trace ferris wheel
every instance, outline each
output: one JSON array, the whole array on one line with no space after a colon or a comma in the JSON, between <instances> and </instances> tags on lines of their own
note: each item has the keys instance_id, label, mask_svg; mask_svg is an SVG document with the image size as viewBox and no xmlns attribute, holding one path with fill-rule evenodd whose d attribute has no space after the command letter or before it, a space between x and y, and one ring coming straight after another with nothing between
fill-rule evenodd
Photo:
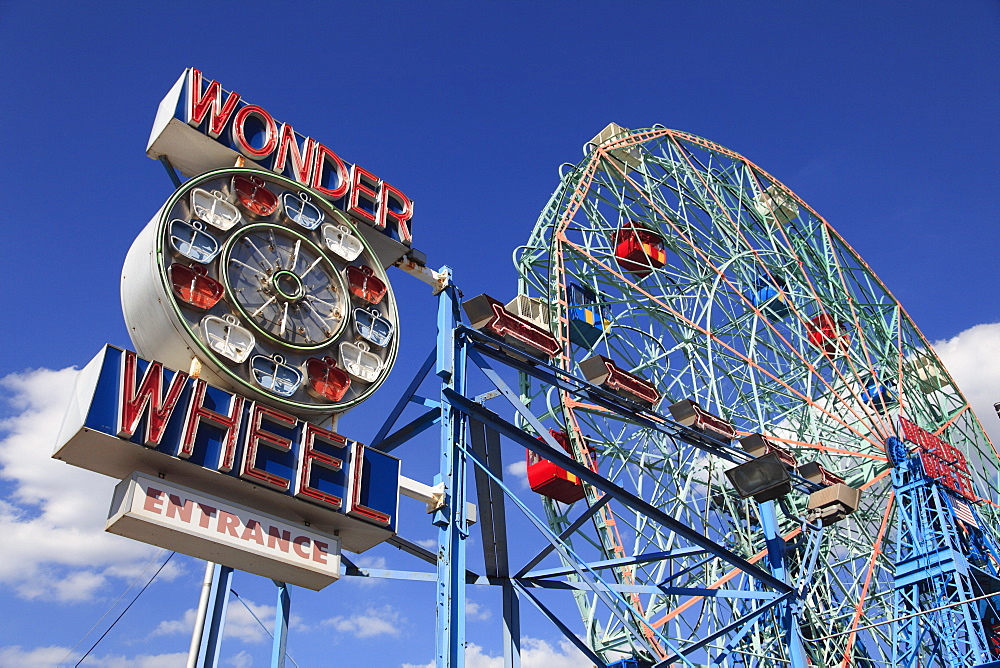
<instances>
[{"instance_id":1,"label":"ferris wheel","mask_svg":"<svg viewBox=\"0 0 1000 668\"><path fill-rule=\"evenodd\" d=\"M759 433L801 465L812 461L862 494L856 511L817 532L806 523L808 495L789 493L773 516L787 552L786 579L802 592L798 621L804 652L812 666L893 666L893 627L884 622L896 615L894 565L900 554L893 469L885 442L899 433L900 416L953 445L966 457L980 516L988 523L996 521L998 455L966 401L922 334L878 277L828 223L780 182L740 155L700 137L660 127L629 132L613 124L586 146L584 161L563 167L560 185L541 214L528 242L514 253L520 276L519 299L534 306L561 344L554 363L581 378L597 355L655 388L654 408L666 416L670 405L688 400L734 426L734 440ZM762 505L737 495L724 474L733 464L700 448L524 377L521 388L533 411L577 460L754 564L767 562ZM660 592L626 595L628 610L611 615L596 597L576 594L588 644L603 658L651 654L654 661L699 642L696 665L790 665L779 622L766 615L736 631L729 627L743 602L710 594L734 575L724 563L700 553L613 569L619 584L656 584ZM539 491L551 528L597 559L612 560L645 551L670 550L675 537L641 514L608 503L590 524L572 527L574 502L595 504L600 493L584 484L579 489Z\"/></svg>"}]
</instances>

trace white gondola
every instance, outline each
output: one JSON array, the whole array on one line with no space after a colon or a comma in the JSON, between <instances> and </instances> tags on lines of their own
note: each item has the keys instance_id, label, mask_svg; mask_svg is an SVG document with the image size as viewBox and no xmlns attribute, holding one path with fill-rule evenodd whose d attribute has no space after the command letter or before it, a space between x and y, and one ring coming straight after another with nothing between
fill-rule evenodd
<instances>
[{"instance_id":1,"label":"white gondola","mask_svg":"<svg viewBox=\"0 0 1000 668\"><path fill-rule=\"evenodd\" d=\"M170 222L169 233L169 243L174 252L179 255L203 264L209 263L217 256L221 249L219 241L210 234L204 231L204 227L199 220L186 221L181 219L175 219Z\"/></svg>"},{"instance_id":2,"label":"white gondola","mask_svg":"<svg viewBox=\"0 0 1000 668\"><path fill-rule=\"evenodd\" d=\"M381 360L374 354L369 352L367 344L363 342L353 343L349 341L345 341L340 344L340 366L352 376L364 382L374 382L382 368Z\"/></svg>"},{"instance_id":3,"label":"white gondola","mask_svg":"<svg viewBox=\"0 0 1000 668\"><path fill-rule=\"evenodd\" d=\"M382 347L387 346L394 332L392 323L375 309L368 310L358 307L354 311L354 324L356 332L360 337L377 346Z\"/></svg>"},{"instance_id":4,"label":"white gondola","mask_svg":"<svg viewBox=\"0 0 1000 668\"><path fill-rule=\"evenodd\" d=\"M282 203L285 214L290 220L309 230L314 230L323 222L325 216L321 209L314 204L306 193L295 194L287 191L282 197Z\"/></svg>"},{"instance_id":5,"label":"white gondola","mask_svg":"<svg viewBox=\"0 0 1000 668\"><path fill-rule=\"evenodd\" d=\"M351 234L348 228L343 225L338 226L329 223L322 225L322 235L326 246L329 249L347 262L352 262L360 255L363 249L363 245L361 241Z\"/></svg>"},{"instance_id":6,"label":"white gondola","mask_svg":"<svg viewBox=\"0 0 1000 668\"><path fill-rule=\"evenodd\" d=\"M300 387L304 379L302 371L293 366L286 364L281 356L276 354L272 357L267 357L263 355L257 355L250 359L250 368L252 376L256 383L263 388L282 397L289 397Z\"/></svg>"},{"instance_id":7,"label":"white gondola","mask_svg":"<svg viewBox=\"0 0 1000 668\"><path fill-rule=\"evenodd\" d=\"M236 206L226 200L222 192L216 190L210 192L196 187L191 193L191 206L194 216L219 229L225 231L229 230L239 223L242 217Z\"/></svg>"},{"instance_id":8,"label":"white gondola","mask_svg":"<svg viewBox=\"0 0 1000 668\"><path fill-rule=\"evenodd\" d=\"M756 195L754 202L754 207L763 218L776 221L782 224L788 223L798 215L799 207L793 196L788 193L774 183Z\"/></svg>"},{"instance_id":9,"label":"white gondola","mask_svg":"<svg viewBox=\"0 0 1000 668\"><path fill-rule=\"evenodd\" d=\"M203 337L210 349L222 356L236 363L241 363L246 361L256 344L255 338L249 330L239 325L234 316L228 315L223 317L208 315L201 320L201 326Z\"/></svg>"}]
</instances>

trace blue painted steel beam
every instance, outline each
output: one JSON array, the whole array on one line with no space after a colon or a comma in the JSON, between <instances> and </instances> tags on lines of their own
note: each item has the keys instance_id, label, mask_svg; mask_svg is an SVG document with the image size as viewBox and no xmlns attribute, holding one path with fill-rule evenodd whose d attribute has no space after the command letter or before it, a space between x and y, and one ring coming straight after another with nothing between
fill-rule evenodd
<instances>
[{"instance_id":1,"label":"blue painted steel beam","mask_svg":"<svg viewBox=\"0 0 1000 668\"><path fill-rule=\"evenodd\" d=\"M592 562L588 562L588 567L594 570L598 570L658 561L668 559L685 557L706 552L701 548L685 548L666 552L655 552L639 555ZM557 577L570 574L574 570L566 568L554 568L530 572L526 574L517 576L520 578L529 579Z\"/></svg>"},{"instance_id":2,"label":"blue painted steel beam","mask_svg":"<svg viewBox=\"0 0 1000 668\"><path fill-rule=\"evenodd\" d=\"M437 555L423 547L403 538L397 534L389 538L386 542L396 547L401 550L419 558L433 565L437 565Z\"/></svg>"},{"instance_id":3,"label":"blue painted steel beam","mask_svg":"<svg viewBox=\"0 0 1000 668\"><path fill-rule=\"evenodd\" d=\"M439 407L428 410L392 434L373 444L370 446L383 452L390 452L404 442L416 436L425 431L440 421L441 411Z\"/></svg>"},{"instance_id":4,"label":"blue painted steel beam","mask_svg":"<svg viewBox=\"0 0 1000 668\"><path fill-rule=\"evenodd\" d=\"M447 402L444 393L449 392L463 397L465 390L465 359L454 336L460 317L457 289L450 284L439 294L438 309L438 338L436 354L436 374L442 381L441 389L440 472L438 478L444 489L444 507L434 512L433 521L438 528L438 552L436 598L436 652L435 661L437 668L463 668L465 663L465 587L467 523L466 518L466 488L465 419L461 412Z\"/></svg>"},{"instance_id":5,"label":"blue painted steel beam","mask_svg":"<svg viewBox=\"0 0 1000 668\"><path fill-rule=\"evenodd\" d=\"M612 584L603 579L598 572L589 568L587 562L573 551L571 545L555 535L545 522L540 519L508 488L497 479L497 484L501 486L509 499L523 512L525 516L553 546L563 563L571 565L582 582L580 588L589 591L608 608L609 614L622 624L630 624L634 620L631 605L622 595L625 589L625 585ZM645 636L633 636L633 641L639 644L651 656L657 653L651 644L654 640ZM658 641L672 649L677 650L674 640L665 636L655 628L648 627ZM574 588L569 585L542 580L530 581L543 587L561 588ZM484 465L470 451L469 456L475 465L485 469ZM527 439L532 438L509 424L512 430ZM650 588L639 593L656 593ZM530 582L525 580L517 583L521 584ZM520 592L525 587L519 587Z\"/></svg>"},{"instance_id":6,"label":"blue painted steel beam","mask_svg":"<svg viewBox=\"0 0 1000 668\"><path fill-rule=\"evenodd\" d=\"M182 186L182 182L168 157L165 155L161 155L158 159L166 170L175 188L178 189Z\"/></svg>"},{"instance_id":7,"label":"blue painted steel beam","mask_svg":"<svg viewBox=\"0 0 1000 668\"><path fill-rule=\"evenodd\" d=\"M565 563L573 565L575 572L583 581L588 583L588 588L609 610L621 623L627 623L626 613L620 612L630 607L627 601L595 571L588 569L584 560L572 551L569 545L558 539L545 522L539 519L527 506L500 481L494 478L495 482L503 489L508 498L523 512L525 517L539 530L540 534L554 545L556 551ZM474 463L492 477L492 473L485 467L484 463L478 460L474 452L468 451L467 453ZM636 638L651 654L653 649L645 637ZM669 639L657 633L660 640L665 643L671 643Z\"/></svg>"},{"instance_id":8,"label":"blue painted steel beam","mask_svg":"<svg viewBox=\"0 0 1000 668\"><path fill-rule=\"evenodd\" d=\"M458 393L446 388L442 391L447 401L461 408L466 414L488 424L505 436L582 479L627 506L644 513L651 520L732 565L782 594L793 591L790 586L729 550L715 543L692 528L673 518L654 506L617 485L548 444L529 435L483 406L476 404Z\"/></svg>"},{"instance_id":9,"label":"blue painted steel beam","mask_svg":"<svg viewBox=\"0 0 1000 668\"><path fill-rule=\"evenodd\" d=\"M582 640L570 629L564 624L558 616L553 613L533 595L519 582L515 586L521 594L528 598L543 615L561 631L567 639L573 644L590 660L597 666L601 668L607 668L607 664Z\"/></svg>"},{"instance_id":10,"label":"blue painted steel beam","mask_svg":"<svg viewBox=\"0 0 1000 668\"><path fill-rule=\"evenodd\" d=\"M221 648L222 635L228 606L229 596L233 575L233 568L218 564L214 564L208 607L208 615L200 644L197 664L199 668L215 668L218 664Z\"/></svg>"},{"instance_id":11,"label":"blue painted steel beam","mask_svg":"<svg viewBox=\"0 0 1000 668\"><path fill-rule=\"evenodd\" d=\"M584 513L558 535L559 540L564 541L590 519L611 500L610 496L605 495L593 505L586 509ZM523 577L555 549L555 544L549 543L519 571L514 577L519 578Z\"/></svg>"},{"instance_id":12,"label":"blue painted steel beam","mask_svg":"<svg viewBox=\"0 0 1000 668\"><path fill-rule=\"evenodd\" d=\"M418 371L389 414L381 427L372 441L373 447L377 444L384 440L391 429L410 401L410 399L424 380L436 361L436 350L432 350Z\"/></svg>"},{"instance_id":13,"label":"blue painted steel beam","mask_svg":"<svg viewBox=\"0 0 1000 668\"><path fill-rule=\"evenodd\" d=\"M775 502L771 500L758 504L759 511L767 552L767 563L772 574L783 581L790 584L790 578L786 563L786 543L779 530ZM798 619L792 606L796 601L792 599L787 602L781 617L785 635L788 655L792 668L807 668L807 660L798 623Z\"/></svg>"},{"instance_id":14,"label":"blue painted steel beam","mask_svg":"<svg viewBox=\"0 0 1000 668\"><path fill-rule=\"evenodd\" d=\"M475 342L469 356L496 382L497 374L488 372L489 367L482 356L489 357L541 381L567 391L577 398L585 398L595 404L638 426L655 431L736 464L741 464L752 460L753 456L743 450L674 421L672 417L630 402L607 390L590 384L540 360L532 365L499 352L494 346L503 345L513 350L499 339L495 339L475 330L463 328L461 334ZM794 488L807 495L822 489L821 485L809 481L794 472L790 472Z\"/></svg>"},{"instance_id":15,"label":"blue painted steel beam","mask_svg":"<svg viewBox=\"0 0 1000 668\"><path fill-rule=\"evenodd\" d=\"M497 576L505 578L509 576L504 498L501 489L483 469L474 467L479 513L478 522L481 534L487 576ZM480 421L470 420L469 433L472 448L478 459L485 462L493 477L502 481L502 463L500 459L499 436Z\"/></svg>"},{"instance_id":16,"label":"blue painted steel beam","mask_svg":"<svg viewBox=\"0 0 1000 668\"><path fill-rule=\"evenodd\" d=\"M684 653L690 653L698 650L715 640L724 636L734 629L749 625L756 618L774 607L783 603L794 596L794 592L789 592L761 606L744 616L711 634L700 639L684 648ZM657 663L654 668L666 668L672 665L678 660L682 660L691 665L681 654L675 654Z\"/></svg>"},{"instance_id":17,"label":"blue painted steel beam","mask_svg":"<svg viewBox=\"0 0 1000 668\"><path fill-rule=\"evenodd\" d=\"M478 458L485 463L492 476L479 467L474 467L478 498L479 518L487 576L510 578L504 492L494 480L502 481L503 468L499 434L481 422L470 420L469 433L473 450ZM520 668L520 617L519 602L513 586L509 582L503 588L503 628L504 668Z\"/></svg>"},{"instance_id":18,"label":"blue painted steel beam","mask_svg":"<svg viewBox=\"0 0 1000 668\"><path fill-rule=\"evenodd\" d=\"M284 668L285 662L289 618L290 612L290 598L287 584L276 580L272 580L278 589L272 649L271 668Z\"/></svg>"}]
</instances>

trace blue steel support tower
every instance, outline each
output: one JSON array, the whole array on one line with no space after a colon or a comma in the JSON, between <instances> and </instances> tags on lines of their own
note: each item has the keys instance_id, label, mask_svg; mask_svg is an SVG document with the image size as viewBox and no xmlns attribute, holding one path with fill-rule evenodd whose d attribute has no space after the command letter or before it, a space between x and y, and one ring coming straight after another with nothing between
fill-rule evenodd
<instances>
[{"instance_id":1,"label":"blue steel support tower","mask_svg":"<svg viewBox=\"0 0 1000 668\"><path fill-rule=\"evenodd\" d=\"M977 666L998 666L1000 618L990 596L1000 592L999 557L995 540L976 512L974 491L971 479L962 472L968 469L963 455L946 443L902 418L904 438L890 437L885 444L893 467L893 483L896 496L897 539L893 636L896 640L893 665L902 668Z\"/></svg>"}]
</instances>

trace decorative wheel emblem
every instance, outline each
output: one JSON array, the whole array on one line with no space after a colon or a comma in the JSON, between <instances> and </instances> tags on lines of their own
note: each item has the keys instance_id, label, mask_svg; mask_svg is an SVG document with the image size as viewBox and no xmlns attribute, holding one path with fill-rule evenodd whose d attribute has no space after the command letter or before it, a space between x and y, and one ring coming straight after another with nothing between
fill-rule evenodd
<instances>
[{"instance_id":1,"label":"decorative wheel emblem","mask_svg":"<svg viewBox=\"0 0 1000 668\"><path fill-rule=\"evenodd\" d=\"M324 346L340 333L345 323L347 292L342 274L324 252L307 238L287 228L269 225L251 225L231 237L225 249L224 280L234 303L249 323L265 336L293 346L313 349Z\"/></svg>"},{"instance_id":2,"label":"decorative wheel emblem","mask_svg":"<svg viewBox=\"0 0 1000 668\"><path fill-rule=\"evenodd\" d=\"M207 173L185 182L136 240L126 260L123 279L123 311L137 351L175 368L187 369L193 356L203 361L202 375L209 381L308 419L339 413L366 399L385 380L398 350L396 304L385 273L365 239L348 217L302 185L270 173L249 169L227 169Z\"/></svg>"}]
</instances>

